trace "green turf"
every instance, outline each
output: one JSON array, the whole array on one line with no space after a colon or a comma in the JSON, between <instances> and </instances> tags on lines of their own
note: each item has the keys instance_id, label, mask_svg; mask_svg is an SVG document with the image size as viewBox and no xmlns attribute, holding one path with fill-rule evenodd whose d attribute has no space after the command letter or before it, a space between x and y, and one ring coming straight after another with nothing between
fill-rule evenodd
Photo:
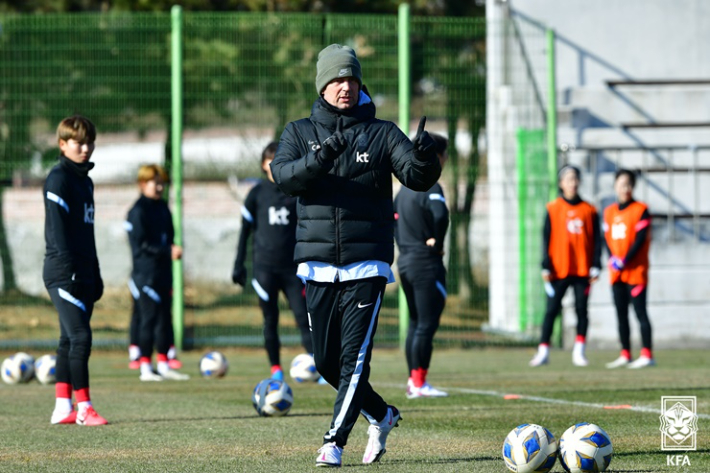
<instances>
[{"instance_id":1,"label":"green turf","mask_svg":"<svg viewBox=\"0 0 710 473\"><path fill-rule=\"evenodd\" d=\"M409 400L404 397L405 363L399 351L375 350L372 383L385 399L400 408L404 419L388 440L388 451L379 465L365 466L360 463L366 442L366 422L362 418L355 426L344 454L344 467L387 472L506 472L500 450L506 434L520 422L543 424L558 437L571 424L582 421L597 423L609 432L616 450L609 471L626 472L710 472L710 424L705 417L698 420L697 451L687 453L692 466L667 466L667 453L660 450L659 413L601 409L582 405L558 404L521 399L506 400L492 393L487 395L467 391L490 391L607 405L630 405L660 410L661 395L696 395L699 414L710 414L710 351L658 351L658 367L644 370L605 370L602 365L617 355L610 352L590 352L591 367L572 368L569 353L553 352L551 365L533 370L526 367L533 351L529 349L437 350L430 371L430 381L436 386L450 389L450 398ZM53 405L53 388L35 383L14 386L0 385L0 472L286 472L313 471L316 452L330 421L334 392L328 387L292 383L296 403L288 416L281 418L259 418L250 402L252 388L267 372L265 356L261 351L223 350L231 364L227 377L220 380L200 379L197 370L198 352L184 353L185 371L194 377L186 382L140 383L136 372L127 370L123 352L96 352L91 359L92 395L96 409L112 423L105 427L49 426L49 419ZM284 360L289 361L297 352L285 351ZM553 471L563 471L558 462Z\"/></svg>"}]
</instances>

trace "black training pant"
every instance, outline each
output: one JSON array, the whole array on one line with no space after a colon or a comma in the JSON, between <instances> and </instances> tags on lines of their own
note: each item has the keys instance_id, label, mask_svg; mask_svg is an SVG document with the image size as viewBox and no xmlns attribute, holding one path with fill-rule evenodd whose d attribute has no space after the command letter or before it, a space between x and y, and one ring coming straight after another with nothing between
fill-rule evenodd
<instances>
[{"instance_id":1,"label":"black training pant","mask_svg":"<svg viewBox=\"0 0 710 473\"><path fill-rule=\"evenodd\" d=\"M140 295L137 302L139 314L140 327L139 336L139 345L141 356L151 358L154 345L158 354L166 355L173 341L173 334L171 308L172 303L171 296L171 288L155 288L145 285L139 288Z\"/></svg>"},{"instance_id":2,"label":"black training pant","mask_svg":"<svg viewBox=\"0 0 710 473\"><path fill-rule=\"evenodd\" d=\"M562 299L569 286L572 286L575 294L575 305L577 317L577 335L586 336L588 325L588 300L590 289L589 279L585 277L568 277L550 282L555 292L553 296L547 295L547 307L543 324L541 342L549 345L553 329L555 319L560 313L562 306Z\"/></svg>"},{"instance_id":3,"label":"black training pant","mask_svg":"<svg viewBox=\"0 0 710 473\"><path fill-rule=\"evenodd\" d=\"M129 344L138 346L140 342L140 318L139 313L138 302L136 298L132 297L132 311L129 330Z\"/></svg>"},{"instance_id":4,"label":"black training pant","mask_svg":"<svg viewBox=\"0 0 710 473\"><path fill-rule=\"evenodd\" d=\"M623 349L630 350L630 332L628 314L628 309L630 302L633 306L640 326L643 348L652 349L652 330L646 308L647 291L645 285L632 285L622 282L617 282L612 285L612 290L617 313L619 334L621 343Z\"/></svg>"},{"instance_id":5,"label":"black training pant","mask_svg":"<svg viewBox=\"0 0 710 473\"><path fill-rule=\"evenodd\" d=\"M259 297L259 304L263 314L265 347L271 365L280 365L280 341L278 333L279 314L278 299L279 291L283 291L287 299L301 334L302 345L308 353L313 353L313 346L308 321L303 282L297 277L293 271L275 271L255 266L252 284Z\"/></svg>"},{"instance_id":6,"label":"black training pant","mask_svg":"<svg viewBox=\"0 0 710 473\"><path fill-rule=\"evenodd\" d=\"M437 271L404 271L400 272L401 286L407 300L409 315L409 324L406 342L406 356L409 372L418 368L429 369L433 348L433 338L439 326L440 320L446 301L446 288L445 269L442 264Z\"/></svg>"},{"instance_id":7,"label":"black training pant","mask_svg":"<svg viewBox=\"0 0 710 473\"><path fill-rule=\"evenodd\" d=\"M89 375L88 362L92 345L92 333L90 324L93 308L94 287L90 285L74 284L66 288L47 288L49 295L59 315L60 335L56 363L56 380L60 383L70 383L75 390L89 387Z\"/></svg>"},{"instance_id":8,"label":"black training pant","mask_svg":"<svg viewBox=\"0 0 710 473\"><path fill-rule=\"evenodd\" d=\"M314 356L317 370L331 386L338 390L330 429L324 436L324 443L333 442L343 448L360 412L367 416L369 420L382 421L387 414L387 404L373 389L369 383L371 352L386 283L384 276L344 282L326 283L308 281L306 288L306 300L312 329Z\"/></svg>"}]
</instances>

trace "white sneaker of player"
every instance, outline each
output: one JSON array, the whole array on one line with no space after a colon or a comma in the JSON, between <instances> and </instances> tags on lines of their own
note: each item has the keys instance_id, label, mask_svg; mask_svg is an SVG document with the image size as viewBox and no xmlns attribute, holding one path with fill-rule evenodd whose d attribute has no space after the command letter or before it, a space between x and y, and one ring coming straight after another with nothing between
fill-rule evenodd
<instances>
[{"instance_id":1,"label":"white sneaker of player","mask_svg":"<svg viewBox=\"0 0 710 473\"><path fill-rule=\"evenodd\" d=\"M615 369L624 366L628 365L631 361L631 360L623 356L619 356L616 360L612 361L613 362L606 363L606 368L611 369Z\"/></svg>"},{"instance_id":2,"label":"white sneaker of player","mask_svg":"<svg viewBox=\"0 0 710 473\"><path fill-rule=\"evenodd\" d=\"M575 366L583 367L588 366L589 363L585 355L585 344L583 343L576 342L573 349L572 356L572 361Z\"/></svg>"},{"instance_id":3,"label":"white sneaker of player","mask_svg":"<svg viewBox=\"0 0 710 473\"><path fill-rule=\"evenodd\" d=\"M641 356L634 361L628 364L626 368L633 369L638 369L642 368L655 366L656 364L653 358L645 357L646 356Z\"/></svg>"},{"instance_id":4,"label":"white sneaker of player","mask_svg":"<svg viewBox=\"0 0 710 473\"><path fill-rule=\"evenodd\" d=\"M540 345L536 354L533 358L529 363L529 367L536 367L548 364L549 360L549 347L544 345Z\"/></svg>"},{"instance_id":5,"label":"white sneaker of player","mask_svg":"<svg viewBox=\"0 0 710 473\"><path fill-rule=\"evenodd\" d=\"M173 370L166 370L158 376L162 376L163 379L170 380L182 381L191 379L190 378L190 376L186 374L178 372L179 371Z\"/></svg>"},{"instance_id":6,"label":"white sneaker of player","mask_svg":"<svg viewBox=\"0 0 710 473\"><path fill-rule=\"evenodd\" d=\"M444 397L448 396L448 393L433 387L428 383L425 382L420 388L416 388L412 383L411 387L408 385L408 390L406 396L409 399L421 398L434 397Z\"/></svg>"},{"instance_id":7,"label":"white sneaker of player","mask_svg":"<svg viewBox=\"0 0 710 473\"><path fill-rule=\"evenodd\" d=\"M140 381L149 382L158 382L163 380L163 377L157 374L152 371L145 371L141 373L139 377Z\"/></svg>"},{"instance_id":8,"label":"white sneaker of player","mask_svg":"<svg viewBox=\"0 0 710 473\"><path fill-rule=\"evenodd\" d=\"M342 463L342 455L343 449L337 446L335 442L331 442L323 445L318 451L318 455L316 459L316 467L341 467Z\"/></svg>"},{"instance_id":9,"label":"white sneaker of player","mask_svg":"<svg viewBox=\"0 0 710 473\"><path fill-rule=\"evenodd\" d=\"M377 463L386 452L386 440L388 435L393 428L398 426L398 423L401 417L399 411L393 406L388 406L387 413L384 419L380 422L372 424L368 427L368 434L369 438L365 453L363 457L363 464Z\"/></svg>"}]
</instances>

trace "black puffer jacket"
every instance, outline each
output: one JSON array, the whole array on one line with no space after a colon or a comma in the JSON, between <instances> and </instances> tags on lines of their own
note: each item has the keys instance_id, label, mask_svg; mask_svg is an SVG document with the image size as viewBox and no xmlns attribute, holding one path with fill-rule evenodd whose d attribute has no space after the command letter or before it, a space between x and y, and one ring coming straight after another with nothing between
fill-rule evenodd
<instances>
[{"instance_id":1,"label":"black puffer jacket","mask_svg":"<svg viewBox=\"0 0 710 473\"><path fill-rule=\"evenodd\" d=\"M442 170L434 152L422 162L415 157L412 143L394 123L375 119L375 105L369 102L344 111L331 106L322 97L314 103L310 117L289 123L282 134L277 152L271 168L275 181L286 194L298 197L298 221L294 259L296 263L307 261L320 261L339 266L367 260L378 260L392 264L394 257L394 225L392 195L392 173L406 186L414 190L427 191L438 179ZM339 117L343 118L342 129L348 147L333 163L320 158L320 144L333 134Z\"/></svg>"}]
</instances>

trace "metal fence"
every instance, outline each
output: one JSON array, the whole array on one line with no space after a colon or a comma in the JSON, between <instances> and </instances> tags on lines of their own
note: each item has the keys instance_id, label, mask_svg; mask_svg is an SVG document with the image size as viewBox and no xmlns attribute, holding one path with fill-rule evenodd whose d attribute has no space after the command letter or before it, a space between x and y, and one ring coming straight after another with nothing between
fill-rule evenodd
<instances>
[{"instance_id":1,"label":"metal fence","mask_svg":"<svg viewBox=\"0 0 710 473\"><path fill-rule=\"evenodd\" d=\"M133 181L140 163L171 163L171 17L166 14L74 14L70 15L0 16L0 193L2 213L0 232L3 290L0 296L0 340L5 346L49 343L56 337L56 317L42 286L41 269L44 250L41 184L58 153L54 131L61 118L78 112L93 119L99 131L92 175L95 182L97 246L107 293L96 306L93 322L96 345L125 345L131 298L126 286L130 270L130 254L122 222L139 193ZM381 15L239 14L185 14L182 27L183 134L182 161L184 171L183 204L186 345L261 344L261 316L253 290L234 287L229 279L239 230L241 205L259 172L259 155L264 145L279 135L285 123L308 115L316 95L314 82L317 51L334 41L354 46L362 63L363 79L376 104L379 118L396 121L398 110L398 17ZM426 113L429 129L449 136L453 144L450 165L442 178L452 212L448 263L450 294L438 338L439 343L458 346L481 343L480 324L487 319L488 296L485 281L475 280L468 234L480 168L479 133L485 122L485 22L479 19L412 17L410 26L412 97L410 110L413 122ZM382 343L395 343L398 337L397 296L395 287L388 290L377 336ZM285 344L297 343L295 325L285 305L281 332Z\"/></svg>"}]
</instances>

